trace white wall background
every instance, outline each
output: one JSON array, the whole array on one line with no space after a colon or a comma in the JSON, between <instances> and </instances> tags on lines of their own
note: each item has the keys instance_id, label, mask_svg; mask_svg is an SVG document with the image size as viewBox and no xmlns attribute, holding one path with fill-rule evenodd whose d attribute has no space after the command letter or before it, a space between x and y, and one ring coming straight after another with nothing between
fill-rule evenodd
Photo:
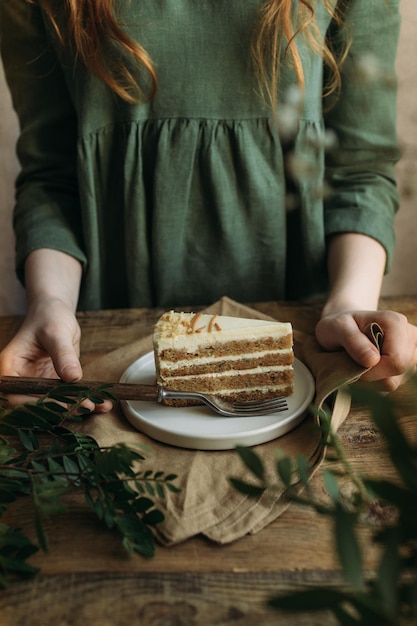
<instances>
[{"instance_id":1,"label":"white wall background","mask_svg":"<svg viewBox=\"0 0 417 626\"><path fill-rule=\"evenodd\" d=\"M417 203L417 0L401 0L401 5L403 18L402 33L398 59L399 89L399 114L398 129L399 139L403 152L403 157L398 167L398 180L402 198L402 206L396 222L397 238L397 247L390 275L384 279L383 295L417 295L417 221L416 217ZM24 312L25 304L24 292L14 275L14 242L11 221L14 192L14 180L18 170L14 147L18 129L16 120L4 80L3 70L0 63L0 315L18 314Z\"/></svg>"},{"instance_id":2,"label":"white wall background","mask_svg":"<svg viewBox=\"0 0 417 626\"><path fill-rule=\"evenodd\" d=\"M0 62L0 315L9 315L23 312L25 303L23 290L15 277L14 268L14 239L11 221L11 216L14 198L14 180L18 171L18 166L14 147L18 129L17 121L11 106L9 94L4 81L3 69Z\"/></svg>"},{"instance_id":3,"label":"white wall background","mask_svg":"<svg viewBox=\"0 0 417 626\"><path fill-rule=\"evenodd\" d=\"M417 295L417 0L401 0L402 22L402 30L397 64L399 84L398 135L403 156L397 167L397 178L402 200L401 207L396 219L397 244L393 265L390 273L385 279L383 291L383 295Z\"/></svg>"}]
</instances>

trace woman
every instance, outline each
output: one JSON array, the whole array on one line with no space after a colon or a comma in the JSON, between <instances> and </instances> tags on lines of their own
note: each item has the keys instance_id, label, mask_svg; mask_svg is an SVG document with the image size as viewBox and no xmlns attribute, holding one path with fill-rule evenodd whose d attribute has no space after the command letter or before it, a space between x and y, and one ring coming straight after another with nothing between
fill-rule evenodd
<instances>
[{"instance_id":1,"label":"woman","mask_svg":"<svg viewBox=\"0 0 417 626\"><path fill-rule=\"evenodd\" d=\"M392 169L398 157L395 134L395 85L385 78L393 75L399 26L398 1L342 0L337 3L299 0L294 11L292 0L206 0L139 0L123 3L107 0L52 1L2 0L0 12L1 44L6 75L21 125L18 152L21 164L14 221L17 241L17 270L27 289L28 309L23 326L0 356L0 374L50 376L76 381L83 375L78 358L80 332L75 316L76 309L148 306L169 307L209 303L224 295L243 301L301 299L326 294L326 301L316 331L318 341L327 350L345 349L360 365L371 368L366 378L393 390L416 359L417 330L398 313L377 311L382 278L390 263L394 242L393 221L398 201ZM382 356L362 332L370 321L378 321L386 333ZM379 72L364 84L363 60L379 59ZM336 148L324 153L329 129L337 138ZM285 122L287 112L296 113L296 124Z\"/></svg>"}]
</instances>

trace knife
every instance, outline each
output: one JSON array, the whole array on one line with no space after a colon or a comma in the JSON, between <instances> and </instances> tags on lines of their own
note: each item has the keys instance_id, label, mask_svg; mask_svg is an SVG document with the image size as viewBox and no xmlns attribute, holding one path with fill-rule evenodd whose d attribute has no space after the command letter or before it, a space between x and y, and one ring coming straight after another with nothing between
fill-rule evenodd
<instances>
[{"instance_id":1,"label":"knife","mask_svg":"<svg viewBox=\"0 0 417 626\"><path fill-rule=\"evenodd\" d=\"M14 377L16 376L4 376L0 378L0 394L10 394L39 395L46 394L58 387L64 386L66 388L61 390L62 395L71 397L76 396L85 389L90 392L99 391L101 386L118 400L157 400L158 394L158 389L156 385L121 383L114 383L107 381L95 381L83 380L72 383L65 382L60 379L48 378Z\"/></svg>"}]
</instances>

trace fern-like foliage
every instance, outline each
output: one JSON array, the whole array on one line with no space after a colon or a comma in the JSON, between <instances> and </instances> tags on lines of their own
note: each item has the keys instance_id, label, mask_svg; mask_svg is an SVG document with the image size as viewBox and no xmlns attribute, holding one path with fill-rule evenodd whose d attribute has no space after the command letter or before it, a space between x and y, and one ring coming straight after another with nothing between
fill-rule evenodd
<instances>
[{"instance_id":1,"label":"fern-like foliage","mask_svg":"<svg viewBox=\"0 0 417 626\"><path fill-rule=\"evenodd\" d=\"M311 470L304 456L295 459L283 456L277 449L276 473L279 484L286 487L286 495L290 500L312 508L319 514L329 516L332 520L337 555L346 583L341 589L311 588L271 598L268 605L276 610L313 613L317 611L330 610L341 626L417 626L417 447L415 442L409 441L402 429L396 405L390 396L384 396L365 387L356 386L352 390L353 400L368 409L385 445L390 460L397 473L393 480L368 478L353 471L340 439L332 429L329 415L322 411L316 411L320 419L324 442L328 447L328 465L321 474L328 498L317 500L310 488L309 481ZM268 487L262 457L253 450L242 447L236 450L253 477L248 482L230 478L234 488L251 497L257 497ZM380 547L380 558L376 570L371 574L365 571L363 549L358 537L359 528L369 520L374 510L385 510L391 513L371 528L372 541ZM353 488L350 497L340 486L340 480L350 479ZM302 491L293 487L297 483L303 487ZM415 384L417 410L417 380Z\"/></svg>"},{"instance_id":2,"label":"fern-like foliage","mask_svg":"<svg viewBox=\"0 0 417 626\"><path fill-rule=\"evenodd\" d=\"M165 518L154 502L165 497L167 491L179 492L174 483L176 475L160 471L140 470L140 464L144 459L141 449L134 449L121 443L110 447L100 447L92 437L75 431L74 425L89 415L83 404L87 398L97 404L108 398L113 400L110 384L91 392L81 385L75 397L67 397L68 384L58 384L54 390L33 402L10 407L4 399L0 398L0 518L18 498L25 497L31 501L37 540L36 545L19 529L0 522L0 587L6 587L11 575L35 575L39 571L28 562L31 556L40 549L47 551L47 537L45 531L45 518L68 511L68 493L76 491L82 493L86 501L97 516L107 527L120 533L124 548L130 553L139 553L147 557L153 556L155 551L153 528Z\"/></svg>"}]
</instances>

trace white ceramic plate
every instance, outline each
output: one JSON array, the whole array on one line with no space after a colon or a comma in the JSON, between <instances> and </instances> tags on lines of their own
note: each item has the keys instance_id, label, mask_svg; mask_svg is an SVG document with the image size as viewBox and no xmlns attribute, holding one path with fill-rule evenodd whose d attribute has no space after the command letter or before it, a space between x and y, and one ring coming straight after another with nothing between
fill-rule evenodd
<instances>
[{"instance_id":1,"label":"white ceramic plate","mask_svg":"<svg viewBox=\"0 0 417 626\"><path fill-rule=\"evenodd\" d=\"M122 401L121 405L127 419L136 429L161 442L180 447L204 450L221 450L232 449L238 445L251 446L267 442L283 435L293 429L304 419L308 407L313 399L315 386L313 377L303 363L296 359L294 364L295 380L295 393L288 398L288 409L282 412L252 417L221 417L205 406L179 407L164 406L153 401ZM153 352L150 352L132 363L121 377L121 382L132 383L155 384L155 368Z\"/></svg>"}]
</instances>

